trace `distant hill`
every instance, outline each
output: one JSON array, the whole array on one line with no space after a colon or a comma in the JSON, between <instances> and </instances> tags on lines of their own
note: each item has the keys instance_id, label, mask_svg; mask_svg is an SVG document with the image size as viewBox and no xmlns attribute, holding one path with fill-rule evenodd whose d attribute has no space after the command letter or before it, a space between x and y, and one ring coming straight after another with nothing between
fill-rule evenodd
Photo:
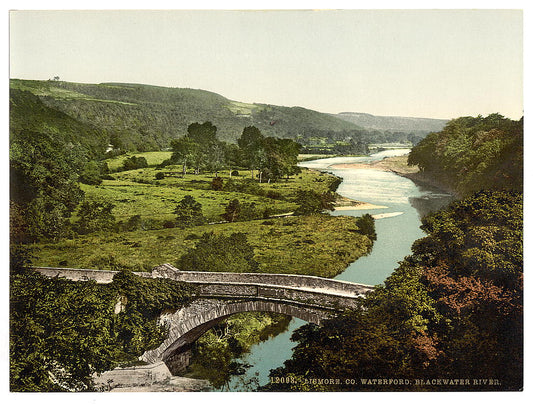
<instances>
[{"instance_id":1,"label":"distant hill","mask_svg":"<svg viewBox=\"0 0 533 405\"><path fill-rule=\"evenodd\" d=\"M241 135L244 127L254 125L260 129L265 136L286 137L296 139L305 138L308 131L323 131L342 132L360 130L358 125L327 114L299 107L285 107L272 105L243 103L230 100L218 94L202 90L163 87L137 84L116 83L88 84L54 81L36 81L12 79L10 85L12 91L28 92L38 97L44 106L49 109L47 116L52 117L52 110L63 116L103 133L107 140L115 146L125 150L136 151L158 150L168 147L171 139L184 135L190 123L210 121L218 128L217 135L222 141L233 142ZM11 118L20 126L32 126L32 122L23 122L31 116L17 115L17 111L23 111L30 107L19 106L13 113Z\"/></svg>"},{"instance_id":2,"label":"distant hill","mask_svg":"<svg viewBox=\"0 0 533 405\"><path fill-rule=\"evenodd\" d=\"M332 114L333 117L339 118L365 128L383 131L400 132L425 132L425 133L441 131L449 120L440 119L390 116L377 116L365 113L351 112L342 112L338 114Z\"/></svg>"}]
</instances>

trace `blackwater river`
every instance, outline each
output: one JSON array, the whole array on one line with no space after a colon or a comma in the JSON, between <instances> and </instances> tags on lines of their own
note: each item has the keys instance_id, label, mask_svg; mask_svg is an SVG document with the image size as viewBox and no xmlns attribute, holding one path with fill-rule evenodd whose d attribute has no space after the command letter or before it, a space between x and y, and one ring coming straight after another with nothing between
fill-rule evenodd
<instances>
[{"instance_id":1,"label":"blackwater river","mask_svg":"<svg viewBox=\"0 0 533 405\"><path fill-rule=\"evenodd\" d=\"M356 169L335 169L330 166L342 163L367 163L393 156L408 154L409 149L393 149L362 157L342 157L303 162L300 166L329 172L344 179L336 191L342 196L384 207L366 210L336 210L331 215L361 216L366 213L373 215L382 214L391 214L375 221L377 239L370 254L360 258L348 266L345 271L334 278L341 280L373 285L382 283L394 270L399 262L410 253L412 243L425 235L420 229L420 219L429 212L436 210L446 205L452 200L452 196L434 188L423 187L415 184L410 180L390 172L370 168ZM241 359L252 366L243 375L233 377L228 386L223 389L233 391L250 390L249 386L243 386L243 382L257 379L260 386L268 383L270 369L282 366L284 361L290 358L295 344L290 338L295 329L306 323L293 317L287 330L263 342L253 346L250 352Z\"/></svg>"}]
</instances>

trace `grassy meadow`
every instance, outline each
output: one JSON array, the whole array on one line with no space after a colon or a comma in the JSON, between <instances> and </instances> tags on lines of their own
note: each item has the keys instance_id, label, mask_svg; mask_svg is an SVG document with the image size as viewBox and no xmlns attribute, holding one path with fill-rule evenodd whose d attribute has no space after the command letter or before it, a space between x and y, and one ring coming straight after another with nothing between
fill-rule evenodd
<instances>
[{"instance_id":1,"label":"grassy meadow","mask_svg":"<svg viewBox=\"0 0 533 405\"><path fill-rule=\"evenodd\" d=\"M326 277L332 277L344 270L347 265L368 252L372 242L365 236L359 233L354 217L315 215L311 216L273 218L266 220L259 220L198 226L185 229L176 228L145 231L137 231L108 234L92 234L55 243L37 244L35 264L39 266L110 269L117 265L134 270L148 270L157 265L164 263L175 264L181 255L194 246L197 238L205 232L213 232L228 235L235 232L242 232L246 234L249 242L254 248L255 260L259 262L261 272L272 273L305 274Z\"/></svg>"},{"instance_id":2,"label":"grassy meadow","mask_svg":"<svg viewBox=\"0 0 533 405\"><path fill-rule=\"evenodd\" d=\"M298 206L292 201L297 189L312 189L318 192L326 192L333 180L332 176L316 171L304 170L298 175L287 180L281 180L275 183L254 183L254 194L234 191L215 191L210 187L214 174L188 174L184 177L178 174L169 176L157 181L155 177L158 172L169 173L181 173L181 166L168 166L162 169L153 167L113 173L114 180L105 180L99 185L81 185L87 199L111 201L115 206L113 213L118 221L124 221L134 215L159 221L172 220L175 216L172 211L185 195L191 195L202 204L203 215L211 222L220 221L225 208L232 199L238 199L242 203L255 203L257 211L262 212L267 209L273 214L281 214L291 212ZM251 172L247 170L239 171L239 176L230 176L233 182L238 183L251 178ZM219 175L225 183L230 179L229 171L220 171ZM149 155L146 153L135 156Z\"/></svg>"}]
</instances>

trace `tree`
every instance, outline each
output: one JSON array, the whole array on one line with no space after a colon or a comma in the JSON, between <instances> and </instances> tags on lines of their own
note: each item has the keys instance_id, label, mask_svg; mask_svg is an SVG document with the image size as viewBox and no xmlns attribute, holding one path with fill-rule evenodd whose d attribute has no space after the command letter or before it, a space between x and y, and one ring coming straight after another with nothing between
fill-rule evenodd
<instances>
[{"instance_id":1,"label":"tree","mask_svg":"<svg viewBox=\"0 0 533 405\"><path fill-rule=\"evenodd\" d=\"M264 138L259 129L253 125L248 127L245 127L241 136L237 141L238 145L242 152L245 162L252 172L252 180L254 177L253 173L255 168L260 169L262 166L265 159L265 152L263 146L263 142Z\"/></svg>"},{"instance_id":2,"label":"tree","mask_svg":"<svg viewBox=\"0 0 533 405\"><path fill-rule=\"evenodd\" d=\"M192 271L221 272L254 272L258 271L259 267L258 263L254 260L254 254L253 247L248 243L246 235L242 233L234 233L228 236L209 232L202 235L195 247L191 249L179 259L178 266L181 270Z\"/></svg>"},{"instance_id":3,"label":"tree","mask_svg":"<svg viewBox=\"0 0 533 405\"><path fill-rule=\"evenodd\" d=\"M28 226L26 236L28 240L37 240L41 238L51 238L56 239L62 236L68 227L68 219L84 195L77 182L79 168L84 166L85 154L80 147L72 144L68 145L56 137L38 132L28 131L21 131L12 135L10 141L10 198L19 208L23 215Z\"/></svg>"},{"instance_id":4,"label":"tree","mask_svg":"<svg viewBox=\"0 0 533 405\"><path fill-rule=\"evenodd\" d=\"M335 200L335 196L332 192L318 193L312 190L299 190L296 197L295 202L299 205L293 214L298 215L306 215L319 214L326 210L334 210L333 204Z\"/></svg>"},{"instance_id":5,"label":"tree","mask_svg":"<svg viewBox=\"0 0 533 405\"><path fill-rule=\"evenodd\" d=\"M219 191L223 189L224 183L223 179L220 177L214 177L211 183L211 188L216 191Z\"/></svg>"},{"instance_id":6,"label":"tree","mask_svg":"<svg viewBox=\"0 0 533 405\"><path fill-rule=\"evenodd\" d=\"M198 150L197 145L193 142L189 136L185 136L178 139L171 140L171 148L173 152L171 159L172 161L181 163L183 176L185 176L187 172L187 167L189 162L192 162Z\"/></svg>"},{"instance_id":7,"label":"tree","mask_svg":"<svg viewBox=\"0 0 533 405\"><path fill-rule=\"evenodd\" d=\"M205 218L202 213L202 207L201 203L197 202L191 195L186 195L178 204L174 210L174 214L176 214L176 219L178 227L186 227L200 225L206 222Z\"/></svg>"},{"instance_id":8,"label":"tree","mask_svg":"<svg viewBox=\"0 0 533 405\"><path fill-rule=\"evenodd\" d=\"M239 200L238 199L234 199L230 201L226 207L225 212L222 216L226 221L231 222L235 222L238 218L240 214L241 209L241 205Z\"/></svg>"},{"instance_id":9,"label":"tree","mask_svg":"<svg viewBox=\"0 0 533 405\"><path fill-rule=\"evenodd\" d=\"M80 234L86 234L99 231L110 231L114 229L116 225L115 218L111 211L114 207L114 204L106 201L98 201L83 201L78 211L79 220L74 225L75 230Z\"/></svg>"},{"instance_id":10,"label":"tree","mask_svg":"<svg viewBox=\"0 0 533 405\"><path fill-rule=\"evenodd\" d=\"M221 168L224 162L224 149L221 143L217 140L216 136L217 128L208 121L202 124L196 123L189 124L187 132L189 139L196 145L195 152L193 155L193 160L195 167L195 173L199 174L201 167L204 166L209 170L217 173Z\"/></svg>"},{"instance_id":11,"label":"tree","mask_svg":"<svg viewBox=\"0 0 533 405\"><path fill-rule=\"evenodd\" d=\"M523 119L515 121L503 117L499 114L492 114L485 117L461 117L450 121L441 132L430 134L419 143L409 154L408 163L412 165L418 165L421 171L454 189L460 195L467 196L484 189L497 190L521 190L523 186Z\"/></svg>"},{"instance_id":12,"label":"tree","mask_svg":"<svg viewBox=\"0 0 533 405\"><path fill-rule=\"evenodd\" d=\"M129 170L133 170L147 167L148 165L146 158L144 157L131 156L123 161L122 168L125 171Z\"/></svg>"},{"instance_id":13,"label":"tree","mask_svg":"<svg viewBox=\"0 0 533 405\"><path fill-rule=\"evenodd\" d=\"M265 166L269 171L273 179L278 179L285 176L288 178L289 176L300 172L300 168L297 166L298 162L298 155L301 149L301 145L290 139L284 139L269 137L264 139L264 145L266 157L266 162Z\"/></svg>"},{"instance_id":14,"label":"tree","mask_svg":"<svg viewBox=\"0 0 533 405\"><path fill-rule=\"evenodd\" d=\"M376 241L377 237L375 230L375 221L373 217L369 214L365 214L358 218L357 219L356 224L359 229L359 232L363 234L368 236L371 240Z\"/></svg>"},{"instance_id":15,"label":"tree","mask_svg":"<svg viewBox=\"0 0 533 405\"><path fill-rule=\"evenodd\" d=\"M102 183L101 172L101 167L99 163L95 161L88 161L84 166L79 178L79 181L84 184L93 185L98 185Z\"/></svg>"}]
</instances>

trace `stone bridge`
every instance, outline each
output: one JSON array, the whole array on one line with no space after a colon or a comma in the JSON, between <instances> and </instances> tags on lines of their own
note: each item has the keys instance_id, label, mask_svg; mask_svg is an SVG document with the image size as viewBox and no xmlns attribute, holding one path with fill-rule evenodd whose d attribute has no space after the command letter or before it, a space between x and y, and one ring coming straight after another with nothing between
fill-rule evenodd
<instances>
[{"instance_id":1,"label":"stone bridge","mask_svg":"<svg viewBox=\"0 0 533 405\"><path fill-rule=\"evenodd\" d=\"M157 348L144 353L140 358L149 363L164 361L173 374L177 374L187 365L191 346L200 336L220 321L234 314L244 312L272 312L284 314L299 318L305 321L318 324L344 310L356 307L360 297L373 290L373 286L322 278L313 276L291 275L285 274L201 272L180 271L171 265L166 264L155 267L151 272L135 273L143 277L154 278L167 278L196 285L195 299L190 305L175 312L162 314L160 320L169 327L169 337ZM95 280L99 283L110 283L117 271L81 269L53 268L36 268L41 274L51 277L59 276L76 281Z\"/></svg>"}]
</instances>

